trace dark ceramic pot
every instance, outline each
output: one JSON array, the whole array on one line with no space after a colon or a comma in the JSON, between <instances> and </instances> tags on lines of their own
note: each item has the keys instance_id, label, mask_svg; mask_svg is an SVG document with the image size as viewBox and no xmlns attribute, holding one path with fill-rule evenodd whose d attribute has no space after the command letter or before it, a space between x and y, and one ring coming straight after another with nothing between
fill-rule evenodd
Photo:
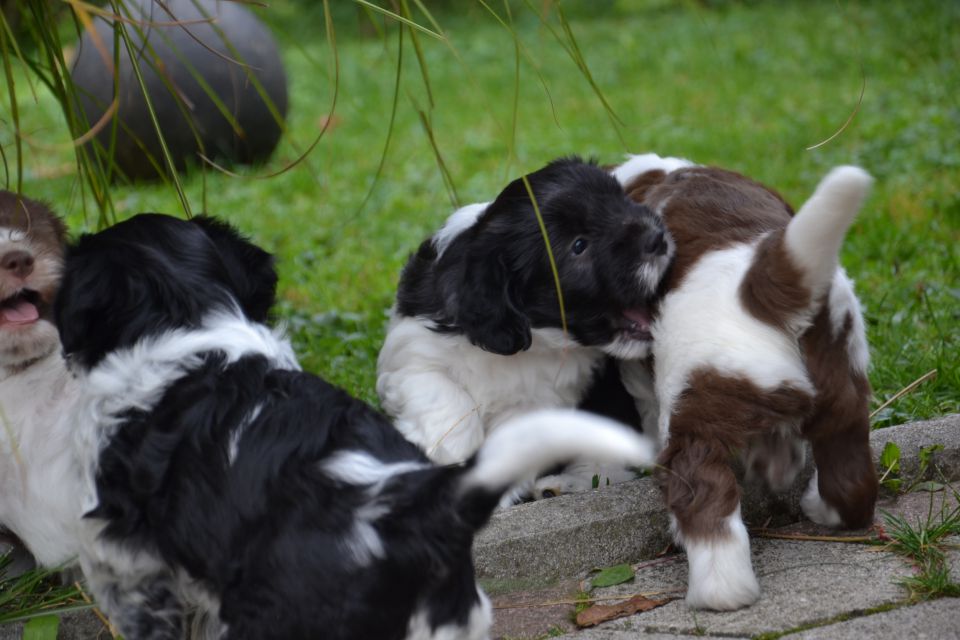
<instances>
[{"instance_id":1,"label":"dark ceramic pot","mask_svg":"<svg viewBox=\"0 0 960 640\"><path fill-rule=\"evenodd\" d=\"M199 161L198 153L230 163L256 163L267 159L278 143L287 109L287 80L277 45L265 25L239 3L219 0L165 0L162 5L150 0L127 1L132 18L140 25L126 25L144 81L169 150L179 171ZM125 45L119 41L119 120L114 151L116 171L130 179L153 179L167 172L156 133ZM114 97L114 77L89 32L84 34L79 43L71 75L81 97L80 106L90 126L99 121ZM114 42L112 21L96 19L96 30L112 59ZM95 139L104 151L109 147L113 121L100 130ZM273 107L273 113L250 77L255 77Z\"/></svg>"}]
</instances>

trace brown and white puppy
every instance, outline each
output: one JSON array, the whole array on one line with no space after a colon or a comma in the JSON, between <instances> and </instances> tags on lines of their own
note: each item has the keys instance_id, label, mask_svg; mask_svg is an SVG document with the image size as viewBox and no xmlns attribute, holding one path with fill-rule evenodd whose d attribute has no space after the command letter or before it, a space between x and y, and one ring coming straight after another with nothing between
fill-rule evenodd
<instances>
[{"instance_id":1,"label":"brown and white puppy","mask_svg":"<svg viewBox=\"0 0 960 640\"><path fill-rule=\"evenodd\" d=\"M71 559L77 551L74 527L79 508L72 489L79 481L78 470L70 453L72 438L67 407L75 399L75 384L61 357L58 333L52 321L51 307L60 282L66 234L65 225L47 206L7 191L0 191L0 525L18 536L41 565L57 566Z\"/></svg>"},{"instance_id":2,"label":"brown and white puppy","mask_svg":"<svg viewBox=\"0 0 960 640\"><path fill-rule=\"evenodd\" d=\"M727 610L749 605L759 597L759 586L752 570L748 534L740 516L740 491L730 462L734 451L744 455L749 472L760 474L775 491L789 487L804 462L803 438L810 442L817 471L802 501L803 510L812 521L831 526L863 527L871 523L878 486L868 441L868 350L860 307L851 283L838 263L840 245L872 182L862 169L848 166L833 169L796 214L778 194L755 181L729 171L649 154L634 157L612 171L633 198L660 215L677 244L676 257L653 329L653 386L659 406L658 428L662 447L659 480L671 513L676 540L686 548L690 570L687 602L691 607ZM645 363L625 362L622 366L625 383L638 395L649 394L650 377Z\"/></svg>"}]
</instances>

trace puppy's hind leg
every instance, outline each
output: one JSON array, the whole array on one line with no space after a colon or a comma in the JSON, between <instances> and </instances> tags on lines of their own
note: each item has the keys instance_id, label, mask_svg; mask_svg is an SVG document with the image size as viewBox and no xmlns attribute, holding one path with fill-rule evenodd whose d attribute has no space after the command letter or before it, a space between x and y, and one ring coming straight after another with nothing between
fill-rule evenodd
<instances>
[{"instance_id":1,"label":"puppy's hind leg","mask_svg":"<svg viewBox=\"0 0 960 640\"><path fill-rule=\"evenodd\" d=\"M807 517L819 524L832 527L863 528L871 525L878 488L878 481L869 444L869 424L867 418L846 420L839 416L828 415L819 416L808 422L806 432L811 439L816 471L801 501L801 507Z\"/></svg>"},{"instance_id":2,"label":"puppy's hind leg","mask_svg":"<svg viewBox=\"0 0 960 640\"><path fill-rule=\"evenodd\" d=\"M760 591L752 566L748 533L740 515L739 487L729 461L729 446L720 440L674 436L661 456L662 467L657 473L669 509L675 539L686 548L689 570L687 603L690 607L720 610L734 610L751 604L758 599Z\"/></svg>"},{"instance_id":3,"label":"puppy's hind leg","mask_svg":"<svg viewBox=\"0 0 960 640\"><path fill-rule=\"evenodd\" d=\"M872 522L878 489L878 482L869 441L869 400L871 392L866 373L868 354L866 341L849 282L841 275L834 280L831 298L840 308L845 297L849 310L842 324L831 319L836 310L825 305L814 321L813 327L801 338L808 369L817 391L814 407L803 424L802 433L810 441L817 470L801 502L804 513L813 521L823 525L860 528L869 526Z\"/></svg>"},{"instance_id":4,"label":"puppy's hind leg","mask_svg":"<svg viewBox=\"0 0 960 640\"><path fill-rule=\"evenodd\" d=\"M97 605L117 628L126 640L182 640L185 636L185 610L178 593L176 579L167 567L144 553L132 553L113 545L109 545L117 554L105 562L106 553L95 559L88 554L81 554L81 563L89 586Z\"/></svg>"}]
</instances>

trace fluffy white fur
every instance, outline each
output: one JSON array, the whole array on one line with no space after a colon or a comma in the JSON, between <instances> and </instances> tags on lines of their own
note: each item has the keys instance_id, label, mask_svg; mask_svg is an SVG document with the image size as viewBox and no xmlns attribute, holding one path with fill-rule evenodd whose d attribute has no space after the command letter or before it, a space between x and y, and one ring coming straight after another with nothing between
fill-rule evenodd
<instances>
[{"instance_id":1,"label":"fluffy white fur","mask_svg":"<svg viewBox=\"0 0 960 640\"><path fill-rule=\"evenodd\" d=\"M827 504L820 496L818 485L818 474L815 472L810 481L801 500L801 508L805 515L812 521L818 524L831 527L837 527L842 525L842 519L836 509Z\"/></svg>"},{"instance_id":2,"label":"fluffy white fur","mask_svg":"<svg viewBox=\"0 0 960 640\"><path fill-rule=\"evenodd\" d=\"M96 489L96 466L101 451L113 436L124 412L132 409L148 411L154 407L171 382L199 364L200 354L218 349L225 354L227 363L234 362L246 354L262 354L279 367L296 370L300 368L290 345L280 329L272 331L263 325L248 322L238 315L215 314L206 319L199 330L172 330L156 337L144 339L131 348L113 352L88 373L77 405L78 419L75 441L83 475L83 512L91 511L97 506Z\"/></svg>"},{"instance_id":3,"label":"fluffy white fur","mask_svg":"<svg viewBox=\"0 0 960 640\"><path fill-rule=\"evenodd\" d=\"M493 621L492 607L488 597L482 590L478 590L480 603L471 611L466 630L460 626L443 626L431 631L426 612L420 612L411 618L406 640L487 640L489 636L489 630Z\"/></svg>"},{"instance_id":4,"label":"fluffy white fur","mask_svg":"<svg viewBox=\"0 0 960 640\"><path fill-rule=\"evenodd\" d=\"M531 349L506 357L481 350L463 336L433 332L422 318L402 317L393 320L379 355L377 389L384 408L389 414L402 417L395 424L405 437L423 448L431 459L443 464L463 461L475 452L488 434L513 416L544 407L572 407L579 401L591 379L591 373L604 356L599 349L580 346L555 329L534 329ZM417 416L416 421L406 420L402 416Z\"/></svg>"},{"instance_id":5,"label":"fluffy white fur","mask_svg":"<svg viewBox=\"0 0 960 640\"><path fill-rule=\"evenodd\" d=\"M613 170L612 175L625 186L637 176L652 170L661 170L668 173L678 169L695 165L690 161L682 158L662 157L654 153L628 155L625 161Z\"/></svg>"},{"instance_id":6,"label":"fluffy white fur","mask_svg":"<svg viewBox=\"0 0 960 640\"><path fill-rule=\"evenodd\" d=\"M464 478L464 485L468 488L478 487L491 489L508 484L510 479L521 476L529 469L541 469L549 466L554 459L586 459L596 462L625 463L646 467L652 465L655 459L655 449L652 443L625 429L615 422L597 415L572 410L546 409L527 414L506 424L489 436L473 467ZM584 433L590 433L590 439L584 439Z\"/></svg>"},{"instance_id":7,"label":"fluffy white fur","mask_svg":"<svg viewBox=\"0 0 960 640\"><path fill-rule=\"evenodd\" d=\"M752 567L748 532L741 519L739 507L726 519L726 530L710 540L684 540L688 559L689 575L686 602L691 607L718 610L734 610L754 603L759 597L760 589Z\"/></svg>"},{"instance_id":8,"label":"fluffy white fur","mask_svg":"<svg viewBox=\"0 0 960 640\"><path fill-rule=\"evenodd\" d=\"M869 365L869 350L860 302L854 291L853 283L842 268L838 268L830 288L828 302L831 319L831 328L835 336L839 334L847 317L851 318L853 325L848 335L847 350L850 357L850 364L856 372L863 374L867 372Z\"/></svg>"},{"instance_id":9,"label":"fluffy white fur","mask_svg":"<svg viewBox=\"0 0 960 640\"><path fill-rule=\"evenodd\" d=\"M442 255L451 241L461 233L475 224L478 218L486 209L490 202L465 205L453 213L448 219L443 227L432 237L438 256Z\"/></svg>"},{"instance_id":10,"label":"fluffy white fur","mask_svg":"<svg viewBox=\"0 0 960 640\"><path fill-rule=\"evenodd\" d=\"M829 286L838 267L838 254L846 232L860 208L873 180L863 169L851 166L842 166L834 169L824 177L813 194L802 206L786 229L785 244L793 262L801 268L806 285L812 289L816 299Z\"/></svg>"},{"instance_id":11,"label":"fluffy white fur","mask_svg":"<svg viewBox=\"0 0 960 640\"><path fill-rule=\"evenodd\" d=\"M0 469L0 523L14 531L25 543L39 564L52 567L64 564L74 559L78 551L76 528L80 513L78 494L74 492L80 478L79 469L70 451L73 435L71 405L77 394L77 385L66 369L58 351L52 352L15 375L8 374L0 383Z\"/></svg>"}]
</instances>

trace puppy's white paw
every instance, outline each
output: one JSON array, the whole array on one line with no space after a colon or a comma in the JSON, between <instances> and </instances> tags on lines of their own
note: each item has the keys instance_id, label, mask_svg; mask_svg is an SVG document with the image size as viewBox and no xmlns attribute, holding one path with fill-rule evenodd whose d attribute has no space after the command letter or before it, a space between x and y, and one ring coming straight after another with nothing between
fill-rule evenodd
<instances>
[{"instance_id":1,"label":"puppy's white paw","mask_svg":"<svg viewBox=\"0 0 960 640\"><path fill-rule=\"evenodd\" d=\"M589 463L579 463L568 466L563 473L540 477L533 486L531 497L536 500L558 496L563 494L586 491L607 486L636 478L638 474L634 469L620 465L605 465Z\"/></svg>"},{"instance_id":2,"label":"puppy's white paw","mask_svg":"<svg viewBox=\"0 0 960 640\"><path fill-rule=\"evenodd\" d=\"M711 540L686 540L689 570L688 590L686 600L689 607L698 609L733 610L753 604L759 598L760 588L752 568L748 534L739 516L739 510L729 520L729 533Z\"/></svg>"},{"instance_id":3,"label":"puppy's white paw","mask_svg":"<svg viewBox=\"0 0 960 640\"><path fill-rule=\"evenodd\" d=\"M818 524L831 527L839 527L843 525L842 519L839 513L832 507L824 501L819 492L818 485L818 473L815 472L801 500L801 508L805 515L812 521Z\"/></svg>"}]
</instances>

